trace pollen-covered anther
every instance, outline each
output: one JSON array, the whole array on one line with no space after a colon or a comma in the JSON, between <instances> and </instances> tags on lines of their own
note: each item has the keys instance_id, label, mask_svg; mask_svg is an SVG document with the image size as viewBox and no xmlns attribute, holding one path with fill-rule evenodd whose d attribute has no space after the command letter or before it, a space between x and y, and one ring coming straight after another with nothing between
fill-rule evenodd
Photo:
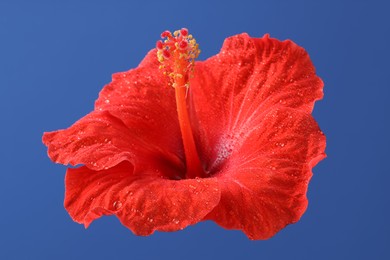
<instances>
[{"instance_id":1,"label":"pollen-covered anther","mask_svg":"<svg viewBox=\"0 0 390 260\"><path fill-rule=\"evenodd\" d=\"M192 35L188 34L188 29L183 28L172 33L169 31L165 31L161 34L162 40L157 41L156 45L158 61L162 64L159 68L163 70L164 74L169 75L172 86L188 86L189 84L188 79L192 77L194 61L198 56L200 52L198 45Z\"/></svg>"}]
</instances>

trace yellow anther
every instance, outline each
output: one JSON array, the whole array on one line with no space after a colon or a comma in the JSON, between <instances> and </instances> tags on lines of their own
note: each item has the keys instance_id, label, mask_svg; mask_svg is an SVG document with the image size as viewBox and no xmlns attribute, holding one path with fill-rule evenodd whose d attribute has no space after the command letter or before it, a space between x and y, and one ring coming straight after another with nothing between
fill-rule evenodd
<instances>
[{"instance_id":1,"label":"yellow anther","mask_svg":"<svg viewBox=\"0 0 390 260\"><path fill-rule=\"evenodd\" d=\"M200 52L198 45L192 35L188 34L188 30L184 28L174 32L173 35L168 31L162 33L163 40L157 42L156 46L157 50L157 59L162 64L158 67L163 70L165 75L169 76L173 87L181 86L188 87L189 85L189 80L192 76L193 72L194 61L198 56Z\"/></svg>"}]
</instances>

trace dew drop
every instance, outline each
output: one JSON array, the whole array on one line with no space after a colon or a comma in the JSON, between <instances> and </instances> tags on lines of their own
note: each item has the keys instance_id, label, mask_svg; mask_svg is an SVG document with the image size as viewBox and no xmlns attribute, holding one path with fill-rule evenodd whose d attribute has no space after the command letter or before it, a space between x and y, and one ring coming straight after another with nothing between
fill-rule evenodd
<instances>
[{"instance_id":1,"label":"dew drop","mask_svg":"<svg viewBox=\"0 0 390 260\"><path fill-rule=\"evenodd\" d=\"M114 209L118 210L119 209L122 207L122 202L118 200L119 201L115 201L113 204Z\"/></svg>"},{"instance_id":2,"label":"dew drop","mask_svg":"<svg viewBox=\"0 0 390 260\"><path fill-rule=\"evenodd\" d=\"M172 218L172 222L176 224L179 224L180 221L179 220L174 218L173 220Z\"/></svg>"}]
</instances>

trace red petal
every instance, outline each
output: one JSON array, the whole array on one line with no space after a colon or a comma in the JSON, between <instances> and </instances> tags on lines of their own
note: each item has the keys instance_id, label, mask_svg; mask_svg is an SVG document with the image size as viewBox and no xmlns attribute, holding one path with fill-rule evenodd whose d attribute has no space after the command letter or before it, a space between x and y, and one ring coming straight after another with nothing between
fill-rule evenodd
<instances>
[{"instance_id":1,"label":"red petal","mask_svg":"<svg viewBox=\"0 0 390 260\"><path fill-rule=\"evenodd\" d=\"M312 175L311 170L317 162L325 157L325 138L311 115L290 108L280 108L265 114L260 124L252 129L247 137L226 139L224 144L232 151L225 151L221 148L221 154L228 155L229 159L217 175L221 189L221 201L215 209L206 218L216 221L219 225L229 229L241 229L252 239L267 239L273 235L288 224L297 222L307 207L306 191L308 183Z\"/></svg>"},{"instance_id":2,"label":"red petal","mask_svg":"<svg viewBox=\"0 0 390 260\"><path fill-rule=\"evenodd\" d=\"M323 84L320 78L316 76L314 68L306 51L289 40L282 42L266 36L260 39L250 38L246 33L226 39L220 53L204 62L197 62L195 68L195 76L191 81L189 92L193 102L191 108L193 121L199 125L194 125L196 137L202 156L210 170L218 159L213 148L218 146L221 141L221 137L225 135L235 135L249 131L256 123L261 121L264 112L273 107L279 106L295 108L308 113L312 111L314 102L323 96Z\"/></svg>"},{"instance_id":3,"label":"red petal","mask_svg":"<svg viewBox=\"0 0 390 260\"><path fill-rule=\"evenodd\" d=\"M106 111L100 112L93 112L78 121L68 129L45 133L44 132L43 141L48 147L48 154L51 159L57 163L74 165L81 164L87 165L90 169L102 169L106 167L111 167L125 160L131 161L134 156L130 149L132 141L130 131L121 121L114 117Z\"/></svg>"},{"instance_id":4,"label":"red petal","mask_svg":"<svg viewBox=\"0 0 390 260\"><path fill-rule=\"evenodd\" d=\"M134 174L131 164L124 162L110 169L99 171L93 171L85 167L74 169L68 169L66 177L66 183L65 206L74 221L83 224L87 227L94 220L103 215L116 215L122 223L138 235L151 235L155 230L164 231L175 231L200 221L213 209L220 199L220 194L216 178L184 180L177 181L157 178L146 174L140 175Z\"/></svg>"},{"instance_id":5,"label":"red petal","mask_svg":"<svg viewBox=\"0 0 390 260\"><path fill-rule=\"evenodd\" d=\"M44 134L43 142L49 147L49 156L56 162L65 164L69 163L73 165L80 164L86 164L90 169L98 170L114 166L124 160L132 161L137 168L139 163L150 164L150 158L164 158L182 167L183 150L175 103L174 91L168 85L168 80L159 69L155 51L151 51L145 58L138 68L126 72L114 74L112 82L104 87L96 103L94 112L82 119L68 129Z\"/></svg>"}]
</instances>

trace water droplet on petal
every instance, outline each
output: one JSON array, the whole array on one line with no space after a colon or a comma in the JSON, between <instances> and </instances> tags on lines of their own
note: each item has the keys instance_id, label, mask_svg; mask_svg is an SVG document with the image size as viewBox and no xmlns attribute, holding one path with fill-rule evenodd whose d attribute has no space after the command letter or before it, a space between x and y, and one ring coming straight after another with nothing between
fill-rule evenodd
<instances>
[{"instance_id":1,"label":"water droplet on petal","mask_svg":"<svg viewBox=\"0 0 390 260\"><path fill-rule=\"evenodd\" d=\"M115 201L113 204L114 209L117 210L121 208L122 206L122 202L118 200L119 201Z\"/></svg>"}]
</instances>

